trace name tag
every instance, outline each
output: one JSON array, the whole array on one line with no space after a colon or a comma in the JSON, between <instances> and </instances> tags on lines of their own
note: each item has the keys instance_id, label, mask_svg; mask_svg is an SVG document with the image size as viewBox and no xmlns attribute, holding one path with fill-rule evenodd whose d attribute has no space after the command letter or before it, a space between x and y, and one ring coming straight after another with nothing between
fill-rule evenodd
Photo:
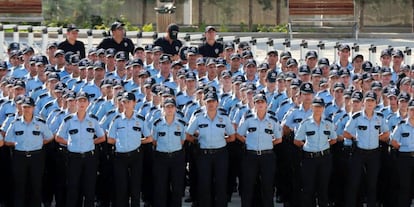
<instances>
[{"instance_id":1,"label":"name tag","mask_svg":"<svg viewBox=\"0 0 414 207\"><path fill-rule=\"evenodd\" d=\"M167 134L164 132L158 132L158 136L161 137L165 136Z\"/></svg>"},{"instance_id":2,"label":"name tag","mask_svg":"<svg viewBox=\"0 0 414 207\"><path fill-rule=\"evenodd\" d=\"M361 125L357 127L359 128L357 129L362 130L367 130L367 126L363 126Z\"/></svg>"},{"instance_id":3,"label":"name tag","mask_svg":"<svg viewBox=\"0 0 414 207\"><path fill-rule=\"evenodd\" d=\"M248 128L247 131L250 132L254 132L258 129L254 127L250 128Z\"/></svg>"},{"instance_id":4,"label":"name tag","mask_svg":"<svg viewBox=\"0 0 414 207\"><path fill-rule=\"evenodd\" d=\"M72 134L77 134L78 133L78 129L71 129L73 130L69 130L69 134L74 135Z\"/></svg>"},{"instance_id":5,"label":"name tag","mask_svg":"<svg viewBox=\"0 0 414 207\"><path fill-rule=\"evenodd\" d=\"M225 124L217 124L215 125L219 128L225 128Z\"/></svg>"},{"instance_id":6,"label":"name tag","mask_svg":"<svg viewBox=\"0 0 414 207\"><path fill-rule=\"evenodd\" d=\"M38 136L42 133L39 131L32 131L33 135Z\"/></svg>"},{"instance_id":7,"label":"name tag","mask_svg":"<svg viewBox=\"0 0 414 207\"><path fill-rule=\"evenodd\" d=\"M15 131L15 135L23 135L24 133L24 131Z\"/></svg>"},{"instance_id":8,"label":"name tag","mask_svg":"<svg viewBox=\"0 0 414 207\"><path fill-rule=\"evenodd\" d=\"M94 133L95 131L95 129L93 128L86 128L86 131L90 133Z\"/></svg>"},{"instance_id":9,"label":"name tag","mask_svg":"<svg viewBox=\"0 0 414 207\"><path fill-rule=\"evenodd\" d=\"M308 136L310 136L315 135L315 131L307 131L306 134Z\"/></svg>"},{"instance_id":10,"label":"name tag","mask_svg":"<svg viewBox=\"0 0 414 207\"><path fill-rule=\"evenodd\" d=\"M204 128L208 127L208 124L201 124L200 123L199 128Z\"/></svg>"}]
</instances>

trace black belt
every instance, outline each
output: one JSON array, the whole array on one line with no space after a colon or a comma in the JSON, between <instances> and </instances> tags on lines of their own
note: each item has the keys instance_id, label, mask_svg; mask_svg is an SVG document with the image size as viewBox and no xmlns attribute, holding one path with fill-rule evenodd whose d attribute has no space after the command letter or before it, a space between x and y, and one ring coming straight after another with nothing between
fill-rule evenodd
<instances>
[{"instance_id":1,"label":"black belt","mask_svg":"<svg viewBox=\"0 0 414 207\"><path fill-rule=\"evenodd\" d=\"M157 154L164 157L173 157L177 156L177 155L182 153L184 151L182 149L172 152L165 152L155 151L156 153Z\"/></svg>"},{"instance_id":2,"label":"black belt","mask_svg":"<svg viewBox=\"0 0 414 207\"><path fill-rule=\"evenodd\" d=\"M399 152L399 156L402 157L409 157L414 158L414 152Z\"/></svg>"},{"instance_id":3,"label":"black belt","mask_svg":"<svg viewBox=\"0 0 414 207\"><path fill-rule=\"evenodd\" d=\"M317 158L325 156L330 154L330 149L327 149L322 151L316 152L308 152L304 151L303 154L304 157L307 158Z\"/></svg>"},{"instance_id":4,"label":"black belt","mask_svg":"<svg viewBox=\"0 0 414 207\"><path fill-rule=\"evenodd\" d=\"M41 148L40 150L26 151L20 151L16 150L13 152L17 155L22 155L26 157L26 158L30 158L33 155L39 154L43 152L43 151Z\"/></svg>"},{"instance_id":5,"label":"black belt","mask_svg":"<svg viewBox=\"0 0 414 207\"><path fill-rule=\"evenodd\" d=\"M200 149L201 154L215 154L220 152L224 152L226 149L226 147L220 147L222 148L210 149Z\"/></svg>"},{"instance_id":6,"label":"black belt","mask_svg":"<svg viewBox=\"0 0 414 207\"><path fill-rule=\"evenodd\" d=\"M57 147L57 151L60 152L65 152L66 154L67 150L67 147L65 146L60 145Z\"/></svg>"},{"instance_id":7,"label":"black belt","mask_svg":"<svg viewBox=\"0 0 414 207\"><path fill-rule=\"evenodd\" d=\"M75 157L82 158L91 157L95 155L95 151L93 150L85 152L77 153L79 152L69 152L70 157Z\"/></svg>"},{"instance_id":8,"label":"black belt","mask_svg":"<svg viewBox=\"0 0 414 207\"><path fill-rule=\"evenodd\" d=\"M380 148L370 149L365 149L359 148L357 147L355 151L363 154L371 154L377 152L381 151L380 150Z\"/></svg>"},{"instance_id":9,"label":"black belt","mask_svg":"<svg viewBox=\"0 0 414 207\"><path fill-rule=\"evenodd\" d=\"M134 155L139 153L140 151L140 150L138 147L137 149L127 152L115 152L115 155L121 157L130 157Z\"/></svg>"},{"instance_id":10,"label":"black belt","mask_svg":"<svg viewBox=\"0 0 414 207\"><path fill-rule=\"evenodd\" d=\"M267 149L269 150L247 150L245 151L249 154L258 155L273 154L274 153L272 149Z\"/></svg>"}]
</instances>

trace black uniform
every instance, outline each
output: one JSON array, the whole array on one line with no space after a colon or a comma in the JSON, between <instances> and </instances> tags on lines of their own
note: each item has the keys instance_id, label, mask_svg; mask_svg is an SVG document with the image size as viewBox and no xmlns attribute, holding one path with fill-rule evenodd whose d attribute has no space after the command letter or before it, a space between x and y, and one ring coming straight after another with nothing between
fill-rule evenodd
<instances>
[{"instance_id":1,"label":"black uniform","mask_svg":"<svg viewBox=\"0 0 414 207\"><path fill-rule=\"evenodd\" d=\"M199 48L199 53L204 57L211 57L215 58L219 57L219 54L223 53L223 47L224 47L222 43L216 41L213 45L210 45L206 42L202 44Z\"/></svg>"},{"instance_id":2,"label":"black uniform","mask_svg":"<svg viewBox=\"0 0 414 207\"><path fill-rule=\"evenodd\" d=\"M85 58L85 47L83 42L77 40L73 45L68 42L68 40L66 40L58 44L58 49L62 49L65 53L70 51L74 53L79 55L81 60L82 59Z\"/></svg>"},{"instance_id":3,"label":"black uniform","mask_svg":"<svg viewBox=\"0 0 414 207\"><path fill-rule=\"evenodd\" d=\"M161 37L154 41L154 46L159 46L163 48L163 52L167 54L174 55L178 54L180 49L182 46L183 45L181 41L177 39L178 40L172 40L174 41L170 44L168 40L164 37Z\"/></svg>"},{"instance_id":4,"label":"black uniform","mask_svg":"<svg viewBox=\"0 0 414 207\"><path fill-rule=\"evenodd\" d=\"M134 46L134 45L131 39L124 37L122 41L118 44L112 37L110 37L102 40L102 41L97 47L98 49L102 48L106 50L106 49L113 48L118 52L121 51L123 51L127 53L133 54ZM127 59L129 59L129 55L126 55Z\"/></svg>"}]
</instances>

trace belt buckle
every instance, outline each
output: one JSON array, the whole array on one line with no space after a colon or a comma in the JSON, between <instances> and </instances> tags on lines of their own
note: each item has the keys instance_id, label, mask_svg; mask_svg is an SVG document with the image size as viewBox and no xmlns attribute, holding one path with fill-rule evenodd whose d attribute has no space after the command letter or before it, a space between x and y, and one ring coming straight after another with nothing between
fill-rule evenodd
<instances>
[{"instance_id":1,"label":"belt buckle","mask_svg":"<svg viewBox=\"0 0 414 207\"><path fill-rule=\"evenodd\" d=\"M30 158L32 156L30 152L28 151L26 151L25 154L26 158Z\"/></svg>"},{"instance_id":2,"label":"belt buckle","mask_svg":"<svg viewBox=\"0 0 414 207\"><path fill-rule=\"evenodd\" d=\"M314 153L310 152L309 155L310 158L314 158Z\"/></svg>"},{"instance_id":3,"label":"belt buckle","mask_svg":"<svg viewBox=\"0 0 414 207\"><path fill-rule=\"evenodd\" d=\"M256 151L256 154L260 156L261 154L262 156L262 152L263 151L260 150Z\"/></svg>"},{"instance_id":4,"label":"belt buckle","mask_svg":"<svg viewBox=\"0 0 414 207\"><path fill-rule=\"evenodd\" d=\"M324 156L324 151L322 151L320 152L321 156Z\"/></svg>"}]
</instances>

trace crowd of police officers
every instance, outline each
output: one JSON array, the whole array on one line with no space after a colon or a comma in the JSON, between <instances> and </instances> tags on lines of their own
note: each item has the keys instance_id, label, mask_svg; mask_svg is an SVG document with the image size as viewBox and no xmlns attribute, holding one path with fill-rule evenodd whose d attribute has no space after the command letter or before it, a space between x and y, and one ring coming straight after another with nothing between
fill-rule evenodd
<instances>
[{"instance_id":1,"label":"crowd of police officers","mask_svg":"<svg viewBox=\"0 0 414 207\"><path fill-rule=\"evenodd\" d=\"M234 191L241 195L241 206L273 206L276 201L286 206L363 206L409 206L413 195L414 147L414 72L414 66L404 65L404 53L397 49L382 50L378 66L365 60L362 54L350 54L350 46L342 43L338 48L339 61L332 63L311 50L306 53L306 63L302 65L288 52L268 51L264 63L257 63L248 43L241 41L236 49L232 42L217 42L215 26L205 27L205 42L198 46L185 46L176 38L180 28L174 23L168 26L166 35L143 47L135 47L132 41L125 37L124 23L114 22L111 26L111 36L104 39L97 47L86 52L84 44L77 39L79 29L74 25L67 25L66 41L48 44L46 54L36 54L32 47L15 42L9 44L7 61L0 62L1 93L0 118L1 127L0 142L1 206L79 206L139 206L142 200L145 206L181 206L186 187L189 186L189 196L183 200L195 206L217 207L230 205Z\"/></svg>"}]
</instances>

